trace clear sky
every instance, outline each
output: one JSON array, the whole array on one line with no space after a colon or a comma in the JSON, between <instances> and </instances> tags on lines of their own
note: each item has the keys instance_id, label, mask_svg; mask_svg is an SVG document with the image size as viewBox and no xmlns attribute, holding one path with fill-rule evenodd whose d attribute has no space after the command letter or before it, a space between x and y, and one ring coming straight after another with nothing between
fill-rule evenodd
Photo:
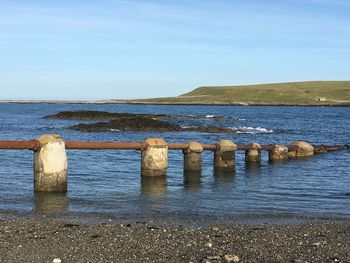
<instances>
[{"instance_id":1,"label":"clear sky","mask_svg":"<svg viewBox=\"0 0 350 263\"><path fill-rule=\"evenodd\" d=\"M233 85L276 82L314 80L350 80L350 0L157 0L0 0L0 99L116 99L174 96L187 92L199 86L216 85Z\"/></svg>"}]
</instances>

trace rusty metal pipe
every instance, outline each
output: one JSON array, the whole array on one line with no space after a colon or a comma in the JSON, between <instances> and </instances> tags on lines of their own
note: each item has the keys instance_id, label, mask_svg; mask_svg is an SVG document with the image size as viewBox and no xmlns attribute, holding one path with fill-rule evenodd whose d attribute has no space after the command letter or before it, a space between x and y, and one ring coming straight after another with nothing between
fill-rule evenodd
<instances>
[{"instance_id":1,"label":"rusty metal pipe","mask_svg":"<svg viewBox=\"0 0 350 263\"><path fill-rule=\"evenodd\" d=\"M174 143L172 144L168 144L168 149L171 150L184 150L188 148L189 146L189 144L187 143L182 144L180 143Z\"/></svg>"},{"instance_id":2,"label":"rusty metal pipe","mask_svg":"<svg viewBox=\"0 0 350 263\"><path fill-rule=\"evenodd\" d=\"M146 142L95 142L73 141L68 141L64 143L66 144L66 149L78 149L101 150L108 149L131 150L143 150L147 149L148 145ZM37 140L18 141L10 140L0 140L0 149L34 150L35 151L39 149L40 145ZM328 151L345 150L350 148L349 145L314 145L315 149L315 153L327 152ZM184 150L189 147L189 143L171 143L167 145L169 150ZM203 150L211 150L213 151L217 150L217 144L202 144ZM242 151L251 150L251 145L237 145L237 149ZM261 145L262 149L268 151L272 150L274 146L272 143L268 145ZM297 150L297 146L291 145L287 145L289 151L293 151Z\"/></svg>"},{"instance_id":3,"label":"rusty metal pipe","mask_svg":"<svg viewBox=\"0 0 350 263\"><path fill-rule=\"evenodd\" d=\"M185 150L189 148L189 143L175 143L171 144L172 143L168 144L168 149L173 150ZM217 149L217 145L215 144L201 144L203 148L203 150L215 150Z\"/></svg>"},{"instance_id":4,"label":"rusty metal pipe","mask_svg":"<svg viewBox=\"0 0 350 263\"><path fill-rule=\"evenodd\" d=\"M22 141L13 141L9 140L11 141L0 141L0 149L9 149L28 150L34 150L34 151L38 150L40 146L38 141L34 140Z\"/></svg>"},{"instance_id":5,"label":"rusty metal pipe","mask_svg":"<svg viewBox=\"0 0 350 263\"><path fill-rule=\"evenodd\" d=\"M326 145L317 145L319 146L314 146L314 150L315 154L320 153L328 152L332 151L345 150L350 149L350 147L347 145L332 145L334 146Z\"/></svg>"},{"instance_id":6,"label":"rusty metal pipe","mask_svg":"<svg viewBox=\"0 0 350 263\"><path fill-rule=\"evenodd\" d=\"M237 145L237 150L239 150L246 151L251 149L252 148L248 145Z\"/></svg>"},{"instance_id":7,"label":"rusty metal pipe","mask_svg":"<svg viewBox=\"0 0 350 263\"><path fill-rule=\"evenodd\" d=\"M268 144L270 145L261 145L261 150L263 150L270 151L274 149L274 145L272 144Z\"/></svg>"},{"instance_id":8,"label":"rusty metal pipe","mask_svg":"<svg viewBox=\"0 0 350 263\"><path fill-rule=\"evenodd\" d=\"M214 151L218 149L218 148L217 144L202 144L203 150L210 150Z\"/></svg>"},{"instance_id":9,"label":"rusty metal pipe","mask_svg":"<svg viewBox=\"0 0 350 263\"><path fill-rule=\"evenodd\" d=\"M142 150L148 147L147 143L141 142L87 142L71 141L67 141L66 143L65 141L66 149L80 149L99 150L110 149L131 150Z\"/></svg>"}]
</instances>

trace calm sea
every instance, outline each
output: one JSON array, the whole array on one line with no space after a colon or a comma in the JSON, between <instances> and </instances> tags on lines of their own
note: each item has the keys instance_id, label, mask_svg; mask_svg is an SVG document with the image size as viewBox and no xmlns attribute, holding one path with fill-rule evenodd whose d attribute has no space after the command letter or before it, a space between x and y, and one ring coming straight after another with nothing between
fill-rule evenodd
<instances>
[{"instance_id":1,"label":"calm sea","mask_svg":"<svg viewBox=\"0 0 350 263\"><path fill-rule=\"evenodd\" d=\"M203 153L203 169L201 175L183 174L183 157L181 151L169 151L169 167L165 178L140 178L140 153L136 151L106 151L68 150L69 180L67 194L34 194L33 189L33 153L29 151L0 150L0 211L35 214L55 213L72 214L95 214L119 217L165 216L172 215L226 218L251 214L277 214L304 216L334 216L350 218L350 160L350 151L343 151L318 155L306 160L290 160L284 163L272 164L267 163L267 153L263 152L263 160L260 166L245 166L243 152L237 153L237 165L234 173L218 173L213 170L213 155L210 151ZM20 140L33 139L48 133L59 133L67 140L102 141L142 141L149 137L162 137L168 142L186 142L194 140L204 143L214 143L221 139L229 139L241 144L255 141L262 144L277 143L288 144L295 140L306 140L313 144L350 144L350 107L255 107L233 106L167 106L145 105L96 105L0 104L0 140ZM141 133L127 132L86 133L68 130L67 126L81 122L77 121L53 120L42 119L43 116L66 110L82 110L80 109L138 113L155 113L208 116L202 120L170 120L183 126L202 125L219 125L233 128L237 132L229 134L190 132ZM239 120L216 121L210 118L212 115L239 118Z\"/></svg>"}]
</instances>

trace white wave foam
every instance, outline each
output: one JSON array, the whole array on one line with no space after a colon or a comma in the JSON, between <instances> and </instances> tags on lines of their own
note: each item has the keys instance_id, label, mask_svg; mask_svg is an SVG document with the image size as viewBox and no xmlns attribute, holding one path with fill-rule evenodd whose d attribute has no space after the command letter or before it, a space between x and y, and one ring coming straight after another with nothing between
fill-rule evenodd
<instances>
[{"instance_id":1,"label":"white wave foam","mask_svg":"<svg viewBox=\"0 0 350 263\"><path fill-rule=\"evenodd\" d=\"M275 132L271 129L269 129L261 127L255 127L257 128L251 127L230 127L231 129L237 133L246 134L267 134Z\"/></svg>"},{"instance_id":2,"label":"white wave foam","mask_svg":"<svg viewBox=\"0 0 350 263\"><path fill-rule=\"evenodd\" d=\"M237 121L243 121L247 120L243 118L227 117L223 117L215 115L206 115L205 118L214 118L225 119L229 119L227 120L231 119Z\"/></svg>"}]
</instances>

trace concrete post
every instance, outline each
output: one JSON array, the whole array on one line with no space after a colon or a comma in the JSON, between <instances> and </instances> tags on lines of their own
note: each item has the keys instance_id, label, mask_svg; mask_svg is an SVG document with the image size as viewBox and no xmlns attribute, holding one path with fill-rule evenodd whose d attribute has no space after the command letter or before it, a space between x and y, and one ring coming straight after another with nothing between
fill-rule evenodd
<instances>
[{"instance_id":1,"label":"concrete post","mask_svg":"<svg viewBox=\"0 0 350 263\"><path fill-rule=\"evenodd\" d=\"M202 153L203 149L202 145L196 142L189 142L189 146L187 149L183 150L184 158L184 170L193 171L200 171L202 167Z\"/></svg>"},{"instance_id":2,"label":"concrete post","mask_svg":"<svg viewBox=\"0 0 350 263\"><path fill-rule=\"evenodd\" d=\"M34 157L34 190L37 192L67 192L67 157L65 148L65 144L60 135L53 134L51 135L43 135L37 139L40 145L39 149L35 152Z\"/></svg>"},{"instance_id":3,"label":"concrete post","mask_svg":"<svg viewBox=\"0 0 350 263\"><path fill-rule=\"evenodd\" d=\"M141 176L158 176L165 175L168 164L168 146L166 142L162 139L158 138L150 138L145 141L149 146L144 150L142 150L141 157Z\"/></svg>"},{"instance_id":4,"label":"concrete post","mask_svg":"<svg viewBox=\"0 0 350 263\"><path fill-rule=\"evenodd\" d=\"M295 141L290 145L296 147L296 150L290 150L292 151L288 152L288 156L291 158L295 158L313 156L314 154L314 147L308 143L304 141Z\"/></svg>"},{"instance_id":5,"label":"concrete post","mask_svg":"<svg viewBox=\"0 0 350 263\"><path fill-rule=\"evenodd\" d=\"M214 153L214 167L219 169L228 168L233 168L235 165L235 153L237 149L237 145L233 142L230 140L220 140L217 145L217 149Z\"/></svg>"},{"instance_id":6,"label":"concrete post","mask_svg":"<svg viewBox=\"0 0 350 263\"><path fill-rule=\"evenodd\" d=\"M270 162L279 161L287 160L288 158L288 147L284 145L278 144L274 144L272 150L269 151L269 160Z\"/></svg>"},{"instance_id":7,"label":"concrete post","mask_svg":"<svg viewBox=\"0 0 350 263\"><path fill-rule=\"evenodd\" d=\"M254 142L248 145L252 148L250 150L246 150L245 155L245 161L248 163L260 162L261 160L261 148L260 144Z\"/></svg>"}]
</instances>

